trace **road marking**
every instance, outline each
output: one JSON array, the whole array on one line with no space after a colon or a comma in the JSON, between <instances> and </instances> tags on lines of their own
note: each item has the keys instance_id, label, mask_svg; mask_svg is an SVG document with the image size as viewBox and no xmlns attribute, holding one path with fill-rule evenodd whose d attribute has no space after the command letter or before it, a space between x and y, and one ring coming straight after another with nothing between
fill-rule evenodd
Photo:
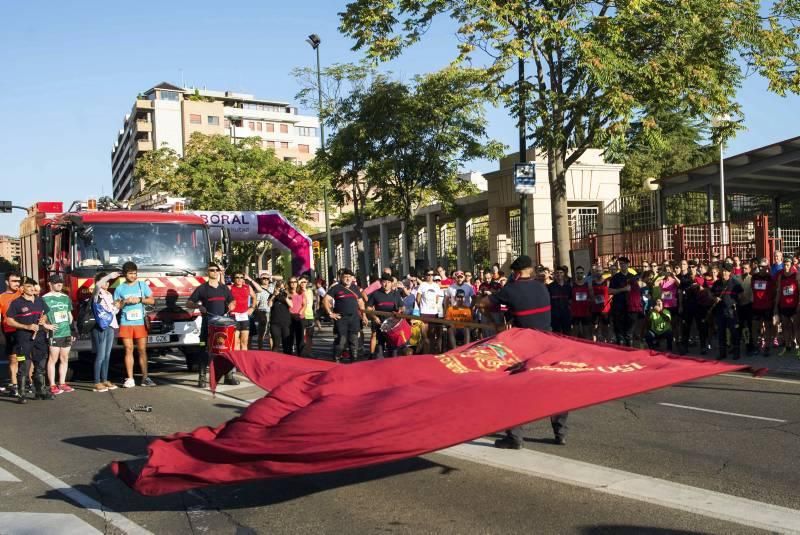
<instances>
[{"instance_id":1,"label":"road marking","mask_svg":"<svg viewBox=\"0 0 800 535\"><path fill-rule=\"evenodd\" d=\"M20 482L20 479L19 479L9 472L1 468L0 469L0 482ZM1 523L0 523L1 526L3 524Z\"/></svg>"},{"instance_id":2,"label":"road marking","mask_svg":"<svg viewBox=\"0 0 800 535\"><path fill-rule=\"evenodd\" d=\"M119 529L131 535L152 535L152 533L121 514L109 509L89 496L76 489L49 473L5 449L0 446L0 457L35 477L51 488L62 494L88 511L102 518Z\"/></svg>"},{"instance_id":3,"label":"road marking","mask_svg":"<svg viewBox=\"0 0 800 535\"><path fill-rule=\"evenodd\" d=\"M787 420L765 417L722 411L710 409L667 403L657 403L660 405L668 407L679 408L697 411L733 416L781 423L786 423Z\"/></svg>"},{"instance_id":4,"label":"road marking","mask_svg":"<svg viewBox=\"0 0 800 535\"><path fill-rule=\"evenodd\" d=\"M480 439L475 441L448 448L437 453L498 468L568 484L604 493L654 504L778 533L800 533L800 511L659 479L529 450L501 450L494 448L488 439Z\"/></svg>"},{"instance_id":5,"label":"road marking","mask_svg":"<svg viewBox=\"0 0 800 535\"><path fill-rule=\"evenodd\" d=\"M797 385L800 384L800 381L796 380L762 377L753 377L752 375L746 374L727 373L725 374L720 374L720 376L737 378L751 380L772 382L793 384Z\"/></svg>"},{"instance_id":6,"label":"road marking","mask_svg":"<svg viewBox=\"0 0 800 535\"><path fill-rule=\"evenodd\" d=\"M190 392L197 393L210 397L213 397L212 391L208 390L181 384L171 383L170 382L169 386L186 390ZM243 406L248 406L252 403L225 394L223 393L217 392L216 397L219 398L223 398L227 401Z\"/></svg>"},{"instance_id":7,"label":"road marking","mask_svg":"<svg viewBox=\"0 0 800 535\"><path fill-rule=\"evenodd\" d=\"M38 513L16 512L0 513L0 524L3 534L57 533L61 535L103 535L101 532L76 516L71 514Z\"/></svg>"}]
</instances>

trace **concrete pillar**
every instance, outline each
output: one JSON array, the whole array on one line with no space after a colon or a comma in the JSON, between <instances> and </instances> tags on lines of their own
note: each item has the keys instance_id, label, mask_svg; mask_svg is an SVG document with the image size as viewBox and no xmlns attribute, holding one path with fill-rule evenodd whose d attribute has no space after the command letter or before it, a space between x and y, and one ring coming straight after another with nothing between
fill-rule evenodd
<instances>
[{"instance_id":1,"label":"concrete pillar","mask_svg":"<svg viewBox=\"0 0 800 535\"><path fill-rule=\"evenodd\" d=\"M437 247L438 237L436 229L437 227L435 214L427 213L426 216L427 252L427 268L434 269L437 264Z\"/></svg>"},{"instance_id":2,"label":"concrete pillar","mask_svg":"<svg viewBox=\"0 0 800 535\"><path fill-rule=\"evenodd\" d=\"M460 270L472 270L472 260L469 253L469 245L467 239L467 221L465 217L459 215L455 221L456 242L457 256L457 268Z\"/></svg>"},{"instance_id":3,"label":"concrete pillar","mask_svg":"<svg viewBox=\"0 0 800 535\"><path fill-rule=\"evenodd\" d=\"M489 209L489 226L490 248L490 263L498 263L502 266L508 262L513 261L508 253L509 249L509 225L507 208L500 206L496 206Z\"/></svg>"},{"instance_id":4,"label":"concrete pillar","mask_svg":"<svg viewBox=\"0 0 800 535\"><path fill-rule=\"evenodd\" d=\"M341 267L345 268L352 269L351 246L351 233L343 230L342 234L343 252L342 256L343 264Z\"/></svg>"},{"instance_id":5,"label":"concrete pillar","mask_svg":"<svg viewBox=\"0 0 800 535\"><path fill-rule=\"evenodd\" d=\"M388 224L382 222L379 227L380 259L380 269L382 270L390 265L389 232Z\"/></svg>"},{"instance_id":6,"label":"concrete pillar","mask_svg":"<svg viewBox=\"0 0 800 535\"><path fill-rule=\"evenodd\" d=\"M410 270L410 258L408 240L409 242L408 229L407 225L404 220L401 224L401 233L399 238L401 257L401 269L402 273L396 275L406 276Z\"/></svg>"}]
</instances>

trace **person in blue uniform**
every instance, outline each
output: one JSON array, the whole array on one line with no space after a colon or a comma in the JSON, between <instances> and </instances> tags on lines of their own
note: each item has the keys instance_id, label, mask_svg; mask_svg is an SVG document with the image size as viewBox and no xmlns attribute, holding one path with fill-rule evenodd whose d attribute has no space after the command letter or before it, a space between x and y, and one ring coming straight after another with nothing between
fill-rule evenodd
<instances>
[{"instance_id":1,"label":"person in blue uniform","mask_svg":"<svg viewBox=\"0 0 800 535\"><path fill-rule=\"evenodd\" d=\"M540 281L533 277L533 266L531 258L525 254L514 260L510 267L515 275L513 284L506 285L497 293L484 297L481 302L481 306L487 307L505 305L508 309L511 319L511 324L515 327L536 329L544 331L551 331L551 307L550 294L547 287ZM522 426L507 430L505 437L495 441L495 447L506 449L521 449L523 444ZM551 423L555 436L555 442L560 445L566 444L567 421L567 413L551 416Z\"/></svg>"}]
</instances>

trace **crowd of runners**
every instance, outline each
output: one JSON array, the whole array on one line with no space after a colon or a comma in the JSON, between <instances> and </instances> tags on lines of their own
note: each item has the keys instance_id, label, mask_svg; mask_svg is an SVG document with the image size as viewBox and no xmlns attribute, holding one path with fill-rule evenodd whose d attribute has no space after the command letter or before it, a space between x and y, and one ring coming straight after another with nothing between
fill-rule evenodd
<instances>
[{"instance_id":1,"label":"crowd of runners","mask_svg":"<svg viewBox=\"0 0 800 535\"><path fill-rule=\"evenodd\" d=\"M755 258L744 261L737 256L709 261L647 262L634 266L623 256L589 266L534 267L534 277L546 285L550 300L551 331L594 341L638 347L660 348L685 354L691 350L704 356L714 350L717 358L740 358L742 351L767 356L776 348L780 355L800 356L799 335L800 323L800 250L791 258L776 251L772 259ZM333 285L310 274L283 278L262 272L255 280L239 270L227 276L220 265L209 265L206 282L197 288L185 306L203 314L203 336L207 336L207 317L228 316L236 322L235 348L266 349L306 357L312 356L314 333L325 322L334 324L333 358L338 361L446 351L507 327L511 319L505 306L490 297L514 282L514 273L505 274L498 264L473 272L456 269L448 273L442 266L400 278L387 267L373 283L360 286L351 270L341 269ZM29 396L47 400L74 390L67 382L68 359L72 343L78 335L74 312L59 275L51 276L45 294L35 280L11 272L6 276L7 291L0 296L0 314L9 368L9 384L1 389L24 404ZM145 306L155 303L148 283L139 280L136 265L129 261L120 272L97 273L91 301L91 335L96 356L94 366L94 392L105 392L119 387L108 379L111 350L117 337L124 349L124 374L120 386L134 388L134 355L141 373L140 386L155 386L148 374L147 349L147 316ZM398 322L398 314L405 314L409 331L400 344L388 333ZM199 386L206 386L207 360L200 364ZM231 375L225 379L233 384L238 381ZM368 325L370 333L365 341L364 330ZM110 285L120 278L112 292Z\"/></svg>"}]
</instances>

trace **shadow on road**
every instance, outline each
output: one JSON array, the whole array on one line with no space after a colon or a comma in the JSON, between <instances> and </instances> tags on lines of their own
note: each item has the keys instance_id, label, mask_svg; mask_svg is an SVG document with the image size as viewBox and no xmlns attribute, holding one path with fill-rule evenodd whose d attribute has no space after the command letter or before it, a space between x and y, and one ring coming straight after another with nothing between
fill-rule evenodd
<instances>
[{"instance_id":1,"label":"shadow on road","mask_svg":"<svg viewBox=\"0 0 800 535\"><path fill-rule=\"evenodd\" d=\"M149 511L184 511L191 507L224 510L266 506L286 502L325 491L382 479L423 470L438 470L441 475L446 475L458 469L421 458L412 458L382 465L328 473L277 479L261 480L245 483L210 487L158 497L140 496L115 477L107 466L95 475L91 484L73 486L78 490L94 498L107 507L121 513ZM126 455L145 456L147 445L155 437L98 435L65 439L67 443L95 450L117 451ZM63 501L70 501L63 494L54 490L46 493L39 498ZM138 471L145 459L138 459L131 462L132 468Z\"/></svg>"},{"instance_id":2,"label":"shadow on road","mask_svg":"<svg viewBox=\"0 0 800 535\"><path fill-rule=\"evenodd\" d=\"M608 534L621 535L700 535L708 532L679 530L630 525L598 525L587 527L579 528L579 532L586 535L604 535Z\"/></svg>"},{"instance_id":3,"label":"shadow on road","mask_svg":"<svg viewBox=\"0 0 800 535\"><path fill-rule=\"evenodd\" d=\"M682 384L672 385L672 388L704 389L748 393L755 393L771 395L781 395L800 396L800 392L783 392L767 390L763 390L739 388L733 386L729 387L716 385L704 385L693 383L695 384Z\"/></svg>"}]
</instances>

